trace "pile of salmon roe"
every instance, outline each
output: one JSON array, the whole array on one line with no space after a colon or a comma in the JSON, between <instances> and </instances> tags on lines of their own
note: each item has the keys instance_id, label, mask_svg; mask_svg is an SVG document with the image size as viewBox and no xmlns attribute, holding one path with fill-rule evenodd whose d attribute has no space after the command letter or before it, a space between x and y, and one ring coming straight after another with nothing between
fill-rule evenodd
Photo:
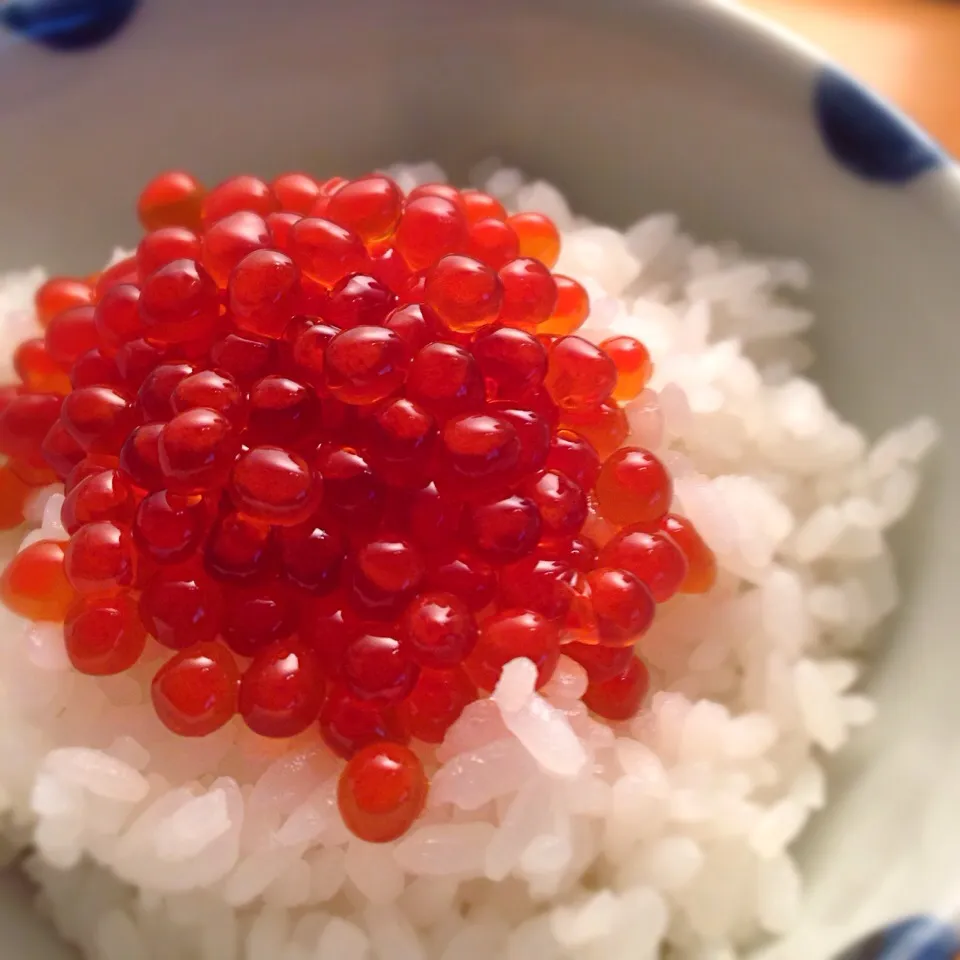
<instances>
[{"instance_id":1,"label":"pile of salmon roe","mask_svg":"<svg viewBox=\"0 0 960 960\"><path fill-rule=\"evenodd\" d=\"M35 295L42 335L19 345L14 358L20 382L0 389L0 527L16 527L29 489L62 480L67 543L39 540L21 551L2 575L4 603L27 618L63 622L68 659L81 673L111 676L135 666L150 635L172 653L152 681L152 700L161 723L184 737L208 736L238 714L257 735L288 739L315 727L332 752L346 759L338 800L347 826L367 841L388 841L407 830L423 807L428 781L410 740L438 744L466 705L494 687L504 664L519 656L531 659L544 686L564 653L584 667L590 682L583 700L598 717L622 721L639 711L649 676L633 645L671 595L708 591L717 573L712 555L688 520L671 513L671 477L653 453L629 445L624 403L640 394L652 373L649 354L638 340L619 335L598 346L573 334L589 314L588 294L576 280L550 272L561 249L557 228L542 214L508 214L492 195L438 184L422 185L406 195L385 175L324 181L293 172L271 182L237 176L208 191L188 173L171 171L148 183L138 201L144 233L134 255L89 278L51 278ZM583 531L587 522L607 532L601 545Z\"/></svg>"}]
</instances>

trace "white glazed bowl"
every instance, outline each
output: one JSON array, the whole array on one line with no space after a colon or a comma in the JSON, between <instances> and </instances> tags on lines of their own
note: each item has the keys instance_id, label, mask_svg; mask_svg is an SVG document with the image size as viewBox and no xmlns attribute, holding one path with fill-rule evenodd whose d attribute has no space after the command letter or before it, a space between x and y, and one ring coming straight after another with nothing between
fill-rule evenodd
<instances>
[{"instance_id":1,"label":"white glazed bowl","mask_svg":"<svg viewBox=\"0 0 960 960\"><path fill-rule=\"evenodd\" d=\"M960 664L960 593L953 579L960 563L960 412L956 399L957 314L960 297L960 184L956 170L919 134L825 65L816 53L718 0L484 0L483 4L437 0L290 0L149 0L109 42L81 51L55 51L28 42L4 43L0 51L0 264L4 270L42 262L54 268L90 270L113 244L133 240L128 200L144 179L166 166L186 166L208 181L241 169L268 175L299 166L321 173L356 172L398 160L437 159L456 177L490 154L558 184L577 208L603 221L624 224L645 210L674 209L705 239L735 238L751 250L804 257L814 269L818 374L842 412L870 431L926 411L939 419L945 437L916 516L898 538L906 598L869 682L882 716L834 772L831 805L806 837L801 857L812 885L801 930L775 957L820 960L861 932L906 913L950 909L960 862L960 698L955 694ZM68 956L27 908L27 894L14 874L0 880L0 935L3 957L55 960Z\"/></svg>"}]
</instances>

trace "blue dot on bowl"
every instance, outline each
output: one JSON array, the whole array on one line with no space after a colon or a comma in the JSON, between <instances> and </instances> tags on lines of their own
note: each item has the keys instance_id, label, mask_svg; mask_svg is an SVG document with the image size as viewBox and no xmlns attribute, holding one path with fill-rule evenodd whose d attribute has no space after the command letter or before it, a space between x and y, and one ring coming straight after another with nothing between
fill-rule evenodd
<instances>
[{"instance_id":1,"label":"blue dot on bowl","mask_svg":"<svg viewBox=\"0 0 960 960\"><path fill-rule=\"evenodd\" d=\"M846 950L835 960L955 960L960 954L960 936L954 927L934 918L926 916L914 916L898 922L875 933Z\"/></svg>"},{"instance_id":2,"label":"blue dot on bowl","mask_svg":"<svg viewBox=\"0 0 960 960\"><path fill-rule=\"evenodd\" d=\"M820 73L815 90L814 108L817 124L827 149L842 165L855 174L866 179L891 184L904 184L917 176L942 164L945 158L939 148L917 128L887 104L849 76L835 69L827 68Z\"/></svg>"},{"instance_id":3,"label":"blue dot on bowl","mask_svg":"<svg viewBox=\"0 0 960 960\"><path fill-rule=\"evenodd\" d=\"M0 25L22 38L58 50L76 50L95 46L109 39L124 25L138 5L139 0L11 0L0 6Z\"/></svg>"}]
</instances>

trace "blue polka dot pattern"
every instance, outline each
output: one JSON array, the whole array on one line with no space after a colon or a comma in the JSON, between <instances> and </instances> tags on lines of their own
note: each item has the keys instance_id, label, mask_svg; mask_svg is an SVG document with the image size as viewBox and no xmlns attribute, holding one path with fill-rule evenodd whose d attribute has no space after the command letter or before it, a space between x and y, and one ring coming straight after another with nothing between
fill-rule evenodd
<instances>
[{"instance_id":1,"label":"blue polka dot pattern","mask_svg":"<svg viewBox=\"0 0 960 960\"><path fill-rule=\"evenodd\" d=\"M814 106L817 123L825 144L832 155L851 172L866 179L891 184L901 184L944 163L944 155L934 143L888 105L850 77L835 69L824 69L816 85Z\"/></svg>"},{"instance_id":2,"label":"blue polka dot pattern","mask_svg":"<svg viewBox=\"0 0 960 960\"><path fill-rule=\"evenodd\" d=\"M139 0L11 0L0 7L0 24L15 34L33 42L58 50L77 50L97 45L109 39L125 24L138 5Z\"/></svg>"},{"instance_id":3,"label":"blue polka dot pattern","mask_svg":"<svg viewBox=\"0 0 960 960\"><path fill-rule=\"evenodd\" d=\"M958 960L960 956L960 937L954 927L934 918L923 916L917 916L903 920L868 937L842 953L836 960Z\"/></svg>"}]
</instances>

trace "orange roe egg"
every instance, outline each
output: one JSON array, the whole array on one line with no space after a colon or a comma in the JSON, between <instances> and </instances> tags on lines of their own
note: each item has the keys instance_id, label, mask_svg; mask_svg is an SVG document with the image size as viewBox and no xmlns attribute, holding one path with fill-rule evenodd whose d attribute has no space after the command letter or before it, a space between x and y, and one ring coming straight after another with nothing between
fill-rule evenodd
<instances>
[{"instance_id":1,"label":"orange roe egg","mask_svg":"<svg viewBox=\"0 0 960 960\"><path fill-rule=\"evenodd\" d=\"M72 535L66 547L64 565L67 578L75 590L84 594L111 593L133 586L136 580L137 552L129 530L106 521L96 521L84 525Z\"/></svg>"},{"instance_id":2,"label":"orange roe egg","mask_svg":"<svg viewBox=\"0 0 960 960\"><path fill-rule=\"evenodd\" d=\"M282 211L287 211L305 216L309 214L320 193L320 188L315 178L307 174L299 172L289 172L281 175L274 179L270 185L270 190L277 200Z\"/></svg>"},{"instance_id":3,"label":"orange roe egg","mask_svg":"<svg viewBox=\"0 0 960 960\"><path fill-rule=\"evenodd\" d=\"M592 408L606 400L611 394L617 382L617 371L612 360L596 346L583 338L575 336L565 336L553 343L549 350L548 368L545 385L555 403L562 409Z\"/></svg>"},{"instance_id":4,"label":"orange roe egg","mask_svg":"<svg viewBox=\"0 0 960 960\"><path fill-rule=\"evenodd\" d=\"M616 451L604 463L597 480L595 490L598 508L602 516L612 523L620 524L655 523L669 511L673 491L672 481L665 466L653 453L638 447L626 447Z\"/></svg>"},{"instance_id":5,"label":"orange roe egg","mask_svg":"<svg viewBox=\"0 0 960 960\"><path fill-rule=\"evenodd\" d=\"M560 250L560 237L557 228L549 218L542 214L534 212L522 212L510 216L506 221L518 236L521 256L536 259L548 268L552 268L558 259Z\"/></svg>"},{"instance_id":6,"label":"orange roe egg","mask_svg":"<svg viewBox=\"0 0 960 960\"><path fill-rule=\"evenodd\" d=\"M59 418L63 402L63 397L47 394L21 394L14 397L0 413L0 452L9 457L40 466L42 444L49 430Z\"/></svg>"},{"instance_id":7,"label":"orange roe egg","mask_svg":"<svg viewBox=\"0 0 960 960\"><path fill-rule=\"evenodd\" d=\"M299 268L287 255L273 250L261 249L247 254L233 269L228 281L228 292L230 313L237 327L244 332L270 339L280 339L294 315L299 294Z\"/></svg>"},{"instance_id":8,"label":"orange roe egg","mask_svg":"<svg viewBox=\"0 0 960 960\"><path fill-rule=\"evenodd\" d=\"M613 361L617 369L617 384L613 393L613 399L620 401L628 401L637 397L646 385L652 374L652 364L649 353L644 345L633 337L625 336L617 336L603 341L600 347Z\"/></svg>"},{"instance_id":9,"label":"orange roe egg","mask_svg":"<svg viewBox=\"0 0 960 960\"><path fill-rule=\"evenodd\" d=\"M468 256L486 265L494 270L498 270L520 256L520 247L518 239L512 228L500 219L490 218L473 222L469 225L466 252Z\"/></svg>"},{"instance_id":10,"label":"orange roe egg","mask_svg":"<svg viewBox=\"0 0 960 960\"><path fill-rule=\"evenodd\" d=\"M157 572L147 583L139 599L139 612L141 620L147 630L158 642L171 649L181 650L203 642L212 641L219 632L223 613L223 602L220 590L210 578L193 570L173 568Z\"/></svg>"},{"instance_id":11,"label":"orange roe egg","mask_svg":"<svg viewBox=\"0 0 960 960\"><path fill-rule=\"evenodd\" d=\"M462 669L422 669L414 688L399 708L401 719L412 737L425 743L438 744L442 742L450 728L459 718L466 707L477 699L478 691Z\"/></svg>"},{"instance_id":12,"label":"orange roe egg","mask_svg":"<svg viewBox=\"0 0 960 960\"><path fill-rule=\"evenodd\" d=\"M263 737L286 738L298 735L317 721L324 698L324 680L318 659L309 646L297 640L290 639L276 641L256 654L242 676L239 694L239 712L250 729Z\"/></svg>"},{"instance_id":13,"label":"orange roe egg","mask_svg":"<svg viewBox=\"0 0 960 960\"><path fill-rule=\"evenodd\" d=\"M123 596L94 596L78 599L66 614L64 626L64 638L66 653L72 665L81 673L97 676L115 675L130 669L140 658L146 645L146 632L139 618L136 606L130 598Z\"/></svg>"},{"instance_id":14,"label":"orange roe egg","mask_svg":"<svg viewBox=\"0 0 960 960\"><path fill-rule=\"evenodd\" d=\"M686 594L700 594L708 592L714 586L717 576L717 561L714 553L704 541L690 520L676 514L668 514L660 520L659 527L681 551L687 563L687 572L679 587L679 591Z\"/></svg>"},{"instance_id":15,"label":"orange roe egg","mask_svg":"<svg viewBox=\"0 0 960 960\"><path fill-rule=\"evenodd\" d=\"M44 338L33 338L21 342L14 351L13 360L14 369L27 390L40 393L66 394L71 388L70 378L50 356Z\"/></svg>"},{"instance_id":16,"label":"orange roe egg","mask_svg":"<svg viewBox=\"0 0 960 960\"><path fill-rule=\"evenodd\" d=\"M595 449L601 461L606 461L626 440L630 431L628 419L624 409L615 402L607 401L595 407L566 410L563 415L563 425L583 438Z\"/></svg>"},{"instance_id":17,"label":"orange roe egg","mask_svg":"<svg viewBox=\"0 0 960 960\"><path fill-rule=\"evenodd\" d=\"M469 333L491 324L497 317L500 311L503 292L501 281L492 269L479 261L463 255L447 255L426 271L424 291L425 302L449 329L456 332Z\"/></svg>"},{"instance_id":18,"label":"orange roe egg","mask_svg":"<svg viewBox=\"0 0 960 960\"><path fill-rule=\"evenodd\" d=\"M204 225L209 226L232 214L240 212L252 212L264 217L278 208L277 199L267 184L259 178L248 175L238 175L225 180L209 191L203 201L201 214Z\"/></svg>"},{"instance_id":19,"label":"orange roe egg","mask_svg":"<svg viewBox=\"0 0 960 960\"><path fill-rule=\"evenodd\" d=\"M392 236L397 229L403 208L403 194L390 178L380 175L370 175L344 184L331 196L327 205L325 216L335 223L352 231L367 245L375 244Z\"/></svg>"},{"instance_id":20,"label":"orange roe egg","mask_svg":"<svg viewBox=\"0 0 960 960\"><path fill-rule=\"evenodd\" d=\"M414 187L407 196L407 202L411 202L424 197L439 197L449 202L462 211L465 211L461 193L457 188L449 184L440 182L428 182Z\"/></svg>"},{"instance_id":21,"label":"orange roe egg","mask_svg":"<svg viewBox=\"0 0 960 960\"><path fill-rule=\"evenodd\" d=\"M290 234L290 253L303 273L327 287L332 287L347 275L363 272L368 258L361 239L352 231L323 218L307 217L294 224Z\"/></svg>"},{"instance_id":22,"label":"orange roe egg","mask_svg":"<svg viewBox=\"0 0 960 960\"><path fill-rule=\"evenodd\" d=\"M270 235L265 219L255 213L243 211L224 217L206 230L202 240L202 264L220 289L226 289L231 273L235 266L249 254L269 245Z\"/></svg>"},{"instance_id":23,"label":"orange roe egg","mask_svg":"<svg viewBox=\"0 0 960 960\"><path fill-rule=\"evenodd\" d=\"M374 403L391 395L404 382L410 362L410 356L405 344L395 333L380 327L360 326L339 332L327 345L324 364L324 380L327 388L334 397L346 403L360 405Z\"/></svg>"},{"instance_id":24,"label":"orange roe egg","mask_svg":"<svg viewBox=\"0 0 960 960\"><path fill-rule=\"evenodd\" d=\"M149 182L141 192L137 206L137 212L140 222L147 231L169 226L176 226L196 230L201 226L201 209L205 192L203 186L191 175L182 171L170 171L161 174Z\"/></svg>"},{"instance_id":25,"label":"orange roe egg","mask_svg":"<svg viewBox=\"0 0 960 960\"><path fill-rule=\"evenodd\" d=\"M8 465L0 466L0 530L8 530L13 529L23 523L23 508L31 487L20 479L11 469Z\"/></svg>"},{"instance_id":26,"label":"orange roe egg","mask_svg":"<svg viewBox=\"0 0 960 960\"><path fill-rule=\"evenodd\" d=\"M68 610L76 598L76 593L65 573L65 554L63 544L48 540L39 540L22 549L7 565L0 580L0 596L7 607L18 615L36 621L62 622Z\"/></svg>"},{"instance_id":27,"label":"orange roe egg","mask_svg":"<svg viewBox=\"0 0 960 960\"><path fill-rule=\"evenodd\" d=\"M538 689L547 683L555 671L561 652L557 623L531 610L509 609L496 613L481 624L479 641L464 665L468 674L482 689L492 691L498 682L503 667L513 659L525 658L534 662L538 672L537 685Z\"/></svg>"},{"instance_id":28,"label":"orange roe egg","mask_svg":"<svg viewBox=\"0 0 960 960\"><path fill-rule=\"evenodd\" d=\"M201 643L179 652L160 668L151 683L151 698L158 717L167 728L180 736L191 737L207 736L224 726L237 713L240 674L232 654L219 643Z\"/></svg>"},{"instance_id":29,"label":"orange roe egg","mask_svg":"<svg viewBox=\"0 0 960 960\"><path fill-rule=\"evenodd\" d=\"M537 331L542 334L565 336L574 333L585 321L589 313L589 296L581 284L571 278L561 275L554 275L556 290L556 302L550 317L538 326Z\"/></svg>"},{"instance_id":30,"label":"orange roe egg","mask_svg":"<svg viewBox=\"0 0 960 960\"><path fill-rule=\"evenodd\" d=\"M547 320L553 312L556 301L556 285L549 270L537 260L525 258L511 260L497 271L503 288L503 295L499 321L506 325L532 330Z\"/></svg>"},{"instance_id":31,"label":"orange roe egg","mask_svg":"<svg viewBox=\"0 0 960 960\"><path fill-rule=\"evenodd\" d=\"M605 680L591 680L583 697L584 702L595 714L608 720L619 721L629 720L637 714L649 689L650 681L649 673L644 663L638 657L633 656L626 667L620 674Z\"/></svg>"},{"instance_id":32,"label":"orange roe egg","mask_svg":"<svg viewBox=\"0 0 960 960\"><path fill-rule=\"evenodd\" d=\"M350 831L361 840L371 843L385 843L396 839L408 831L425 807L428 782L421 762L409 748L395 743L384 742L365 747L353 756L341 774L338 786L338 804L342 818Z\"/></svg>"},{"instance_id":33,"label":"orange roe egg","mask_svg":"<svg viewBox=\"0 0 960 960\"><path fill-rule=\"evenodd\" d=\"M407 202L396 231L395 246L411 269L418 271L426 269L448 254L464 253L467 245L467 223L463 212L457 204L440 196L422 195Z\"/></svg>"},{"instance_id":34,"label":"orange roe egg","mask_svg":"<svg viewBox=\"0 0 960 960\"><path fill-rule=\"evenodd\" d=\"M607 566L622 568L630 572L646 585L656 602L663 603L679 591L687 576L688 564L680 548L671 537L662 532L648 530L641 526L629 526L619 531L600 551L600 563Z\"/></svg>"},{"instance_id":35,"label":"orange roe egg","mask_svg":"<svg viewBox=\"0 0 960 960\"><path fill-rule=\"evenodd\" d=\"M39 286L34 299L38 321L42 327L46 327L55 316L71 308L86 306L93 303L93 289L90 284L83 280L70 277L53 277Z\"/></svg>"}]
</instances>

